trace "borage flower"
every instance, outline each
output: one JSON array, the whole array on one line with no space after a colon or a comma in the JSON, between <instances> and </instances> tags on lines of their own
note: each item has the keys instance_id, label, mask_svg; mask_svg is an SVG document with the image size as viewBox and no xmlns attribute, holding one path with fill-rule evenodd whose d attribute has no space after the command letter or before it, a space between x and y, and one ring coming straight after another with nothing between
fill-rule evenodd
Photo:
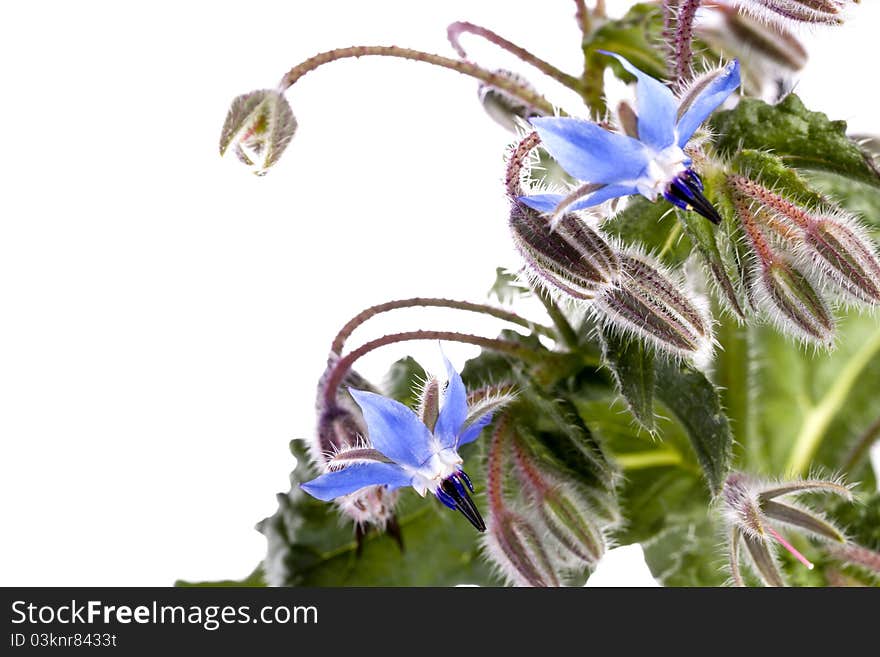
<instances>
[{"instance_id":1,"label":"borage flower","mask_svg":"<svg viewBox=\"0 0 880 657\"><path fill-rule=\"evenodd\" d=\"M702 180L691 167L692 161L684 149L700 125L740 84L739 63L735 60L723 68L698 77L679 100L664 84L641 71L619 55L600 51L616 58L626 70L637 78L637 135L633 136L612 132L593 122L575 118L547 117L531 119L544 147L569 175L586 183L567 196L546 194L521 197L521 201L536 210L553 214L556 220L565 212L583 209L617 197L639 194L654 202L659 194L679 208L696 211L717 225L722 218L704 195Z\"/></svg>"},{"instance_id":2,"label":"borage flower","mask_svg":"<svg viewBox=\"0 0 880 657\"><path fill-rule=\"evenodd\" d=\"M474 492L472 483L461 467L463 462L458 452L460 446L474 441L492 418L485 404L468 409L467 396L462 378L444 357L448 379L443 405L439 408L437 380L431 380L426 384L421 418L409 408L398 402L374 393L349 389L351 396L362 410L370 443L341 450L329 458L326 473L300 486L309 494L323 501L328 501L350 494L367 486L384 485L390 490L411 485L422 497L429 491L451 509L460 511L479 531L485 531L485 523L467 491Z\"/></svg>"}]
</instances>

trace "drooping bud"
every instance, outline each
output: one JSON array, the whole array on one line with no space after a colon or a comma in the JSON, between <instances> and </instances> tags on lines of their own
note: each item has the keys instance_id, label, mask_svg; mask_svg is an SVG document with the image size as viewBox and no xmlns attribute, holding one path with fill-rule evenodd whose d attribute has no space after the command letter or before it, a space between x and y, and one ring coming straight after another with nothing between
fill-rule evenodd
<instances>
[{"instance_id":1,"label":"drooping bud","mask_svg":"<svg viewBox=\"0 0 880 657\"><path fill-rule=\"evenodd\" d=\"M255 91L236 97L232 103L221 132L220 143L220 153L222 157L230 147L240 161L251 168L256 175L263 176L269 168L277 162L293 136L297 127L297 123L289 104L283 94L277 90L268 89Z\"/></svg>"},{"instance_id":2,"label":"drooping bud","mask_svg":"<svg viewBox=\"0 0 880 657\"><path fill-rule=\"evenodd\" d=\"M373 461L387 461L385 457L365 443L367 432L362 413L346 391L339 390L334 401L328 402L325 395L326 381L338 356L332 355L318 386L317 405L318 420L315 440L310 443L310 454L312 461L319 472L333 471L354 463ZM372 525L382 530L396 527L396 521L394 513L399 495L398 491L390 491L384 486L370 486L335 500L341 513L355 522L357 535L362 536L365 526ZM375 390L375 388L355 371L349 369L344 380L345 387L363 390Z\"/></svg>"},{"instance_id":3,"label":"drooping bud","mask_svg":"<svg viewBox=\"0 0 880 657\"><path fill-rule=\"evenodd\" d=\"M840 16L840 12L846 4L846 0L736 0L735 4L745 12L750 13L762 18L779 21L790 21L796 23L826 24L831 25L841 24L843 20Z\"/></svg>"},{"instance_id":4,"label":"drooping bud","mask_svg":"<svg viewBox=\"0 0 880 657\"><path fill-rule=\"evenodd\" d=\"M566 557L590 566L594 566L605 552L606 543L598 518L593 514L587 497L581 494L578 485L564 481L564 477L560 471L552 472L532 452L518 436L514 441L513 447L517 473L522 483L524 492L531 502L535 512L563 552Z\"/></svg>"},{"instance_id":5,"label":"drooping bud","mask_svg":"<svg viewBox=\"0 0 880 657\"><path fill-rule=\"evenodd\" d=\"M811 217L811 223L804 229L803 242L808 251L807 257L814 256L813 261L819 264L823 273L844 292L857 301L872 304L880 302L880 263L873 243L852 216L842 213L826 213Z\"/></svg>"},{"instance_id":6,"label":"drooping bud","mask_svg":"<svg viewBox=\"0 0 880 657\"><path fill-rule=\"evenodd\" d=\"M696 24L695 31L701 39L723 51L728 55L738 57L748 65L752 65L757 58L764 67L794 72L803 68L807 60L807 51L795 34L777 22L770 22L753 17L729 5L726 1L717 0L705 9L720 17L720 21L708 21ZM743 53L748 53L749 57L743 57Z\"/></svg>"},{"instance_id":7,"label":"drooping bud","mask_svg":"<svg viewBox=\"0 0 880 657\"><path fill-rule=\"evenodd\" d=\"M512 202L509 223L515 246L529 266L528 271L537 281L549 285L552 291L560 291L573 298L584 300L592 299L600 288L610 283L619 271L618 259L612 247L597 233L572 214L563 215L555 229L551 231L548 219L540 213L518 202Z\"/></svg>"},{"instance_id":8,"label":"drooping bud","mask_svg":"<svg viewBox=\"0 0 880 657\"><path fill-rule=\"evenodd\" d=\"M880 302L880 264L875 245L854 216L838 208L824 209L813 211L803 207L749 179L739 176L730 176L731 184L737 192L757 203L782 223L786 239L805 265L812 266L828 281L856 301L872 304Z\"/></svg>"},{"instance_id":9,"label":"drooping bud","mask_svg":"<svg viewBox=\"0 0 880 657\"><path fill-rule=\"evenodd\" d=\"M531 118L543 115L540 111L504 90L481 81L478 90L479 100L487 114L497 123L513 133L519 125L519 120L526 121ZM493 72L498 76L511 81L531 91L535 91L528 80L519 74L506 70L500 69Z\"/></svg>"},{"instance_id":10,"label":"drooping bud","mask_svg":"<svg viewBox=\"0 0 880 657\"><path fill-rule=\"evenodd\" d=\"M485 548L491 560L498 565L507 577L517 585L537 587L559 587L560 583L534 526L524 516L508 512L491 516L484 542Z\"/></svg>"},{"instance_id":11,"label":"drooping bud","mask_svg":"<svg viewBox=\"0 0 880 657\"><path fill-rule=\"evenodd\" d=\"M682 284L674 281L661 267L645 256L636 254L619 254L621 272L614 284L605 288L596 298L594 304L600 320L627 333L648 341L663 352L704 361L711 354L713 341L710 320L706 308L696 303L680 291Z\"/></svg>"},{"instance_id":12,"label":"drooping bud","mask_svg":"<svg viewBox=\"0 0 880 657\"><path fill-rule=\"evenodd\" d=\"M826 304L803 273L791 262L782 255L763 270L763 275L758 280L763 281L763 290L769 303L777 312L776 317L777 323L794 330L806 339L830 347L833 342L835 331L834 321Z\"/></svg>"},{"instance_id":13,"label":"drooping bud","mask_svg":"<svg viewBox=\"0 0 880 657\"><path fill-rule=\"evenodd\" d=\"M753 263L751 295L777 325L808 341L830 347L833 342L835 331L834 321L824 300L788 254L778 252L771 244L761 227L761 217L768 212L762 204L753 210L752 203L761 201L755 199L750 203L743 190L743 185L756 185L738 176L730 176L729 181L733 192L733 202L736 214L751 249ZM765 223L778 230L771 221L764 218Z\"/></svg>"}]
</instances>

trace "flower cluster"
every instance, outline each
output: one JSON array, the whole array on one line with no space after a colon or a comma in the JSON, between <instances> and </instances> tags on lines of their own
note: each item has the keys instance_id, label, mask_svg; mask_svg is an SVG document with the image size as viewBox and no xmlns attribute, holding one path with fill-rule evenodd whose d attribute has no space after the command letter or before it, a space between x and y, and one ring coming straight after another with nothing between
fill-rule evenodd
<instances>
[{"instance_id":1,"label":"flower cluster","mask_svg":"<svg viewBox=\"0 0 880 657\"><path fill-rule=\"evenodd\" d=\"M880 302L880 263L875 246L855 216L831 205L822 208L808 209L744 176L733 174L727 177L735 213L751 253L748 291L754 306L763 307L777 325L809 342L829 346L833 343L835 325L826 296L840 297L851 303L871 306Z\"/></svg>"}]
</instances>

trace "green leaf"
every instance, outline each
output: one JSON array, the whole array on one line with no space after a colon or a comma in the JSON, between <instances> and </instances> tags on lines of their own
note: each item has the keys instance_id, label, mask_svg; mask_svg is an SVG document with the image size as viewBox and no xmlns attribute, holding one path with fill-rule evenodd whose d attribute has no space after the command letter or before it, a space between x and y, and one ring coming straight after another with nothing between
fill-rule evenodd
<instances>
[{"instance_id":1,"label":"green leaf","mask_svg":"<svg viewBox=\"0 0 880 657\"><path fill-rule=\"evenodd\" d=\"M756 397L761 402L758 411L758 432L755 438L760 448L760 469L765 473L803 475L817 468L834 472L841 466L849 449L865 429L880 416L880 397L876 394L880 386L880 324L876 316L861 316L853 312L839 322L837 347L829 353L819 353L795 343L766 326L758 332L762 366L756 379Z\"/></svg>"},{"instance_id":2,"label":"green leaf","mask_svg":"<svg viewBox=\"0 0 880 657\"><path fill-rule=\"evenodd\" d=\"M603 345L603 357L612 373L618 390L625 401L635 420L646 430L653 431L655 427L654 412L654 388L655 382L654 351L642 341L624 337L618 332L603 327L600 333Z\"/></svg>"},{"instance_id":3,"label":"green leaf","mask_svg":"<svg viewBox=\"0 0 880 657\"><path fill-rule=\"evenodd\" d=\"M859 215L868 226L875 239L880 238L880 192L875 187L858 182L842 176L825 172L806 172L805 177L810 185L845 208Z\"/></svg>"},{"instance_id":4,"label":"green leaf","mask_svg":"<svg viewBox=\"0 0 880 657\"><path fill-rule=\"evenodd\" d=\"M756 412L755 379L754 328L740 323L733 318L716 313L718 320L716 328L716 338L720 345L715 354L712 380L717 387L721 401L736 440L734 448L735 458L740 468L748 470L760 461L760 454L748 450L756 450Z\"/></svg>"},{"instance_id":5,"label":"green leaf","mask_svg":"<svg viewBox=\"0 0 880 657\"><path fill-rule=\"evenodd\" d=\"M660 50L655 46L662 40L662 12L656 4L643 3L632 6L622 18L608 20L592 33L583 43L583 51L588 57L600 50L606 50L623 56L639 69L660 80L666 76L666 65ZM603 57L601 61L612 66L618 76L627 81L631 81L635 78L623 70L617 62L612 62L611 58Z\"/></svg>"},{"instance_id":6,"label":"green leaf","mask_svg":"<svg viewBox=\"0 0 880 657\"><path fill-rule=\"evenodd\" d=\"M362 552L358 555L352 524L341 523L333 505L315 499L302 492L298 484L315 476L307 464L307 458L300 445L293 445L299 464L291 476L291 492L278 495L279 507L275 514L259 523L258 528L267 538L268 550L264 565L267 581L274 585L305 586L448 586L458 584L496 585L500 583L480 556L479 535L465 520L447 509L431 496L420 498L410 490L402 491L397 516L405 548L402 552L391 537L373 530L363 540Z\"/></svg>"},{"instance_id":7,"label":"green leaf","mask_svg":"<svg viewBox=\"0 0 880 657\"><path fill-rule=\"evenodd\" d=\"M494 296L500 303L505 304L511 303L522 297L530 296L532 294L531 290L520 282L517 274L503 267L496 267L496 279L489 291L489 297Z\"/></svg>"},{"instance_id":8,"label":"green leaf","mask_svg":"<svg viewBox=\"0 0 880 657\"><path fill-rule=\"evenodd\" d=\"M730 274L718 246L716 239L717 228L703 217L693 212L677 210L676 214L686 234L697 248L704 262L722 297L726 302L729 308L739 316L745 317Z\"/></svg>"},{"instance_id":9,"label":"green leaf","mask_svg":"<svg viewBox=\"0 0 880 657\"><path fill-rule=\"evenodd\" d=\"M846 136L846 122L832 121L823 113L809 111L795 94L790 94L775 106L759 100L743 98L734 110L716 113L711 120L712 132L717 135L715 146L722 155L730 157L742 148L770 151L781 157L786 164L795 168L828 171L880 187L880 177L871 157Z\"/></svg>"},{"instance_id":10,"label":"green leaf","mask_svg":"<svg viewBox=\"0 0 880 657\"><path fill-rule=\"evenodd\" d=\"M691 444L703 471L712 493L718 494L729 470L733 437L727 417L723 411L717 390L704 374L690 365L668 361L657 361L657 394L676 416L686 430Z\"/></svg>"},{"instance_id":11,"label":"green leaf","mask_svg":"<svg viewBox=\"0 0 880 657\"><path fill-rule=\"evenodd\" d=\"M626 244L640 246L647 252L656 256L667 265L674 266L684 263L692 249L692 243L689 238L683 235L682 227L668 203L661 201L653 203L640 196L629 198L626 208L605 221L601 227L603 232L609 236L616 237Z\"/></svg>"},{"instance_id":12,"label":"green leaf","mask_svg":"<svg viewBox=\"0 0 880 657\"><path fill-rule=\"evenodd\" d=\"M415 408L418 404L417 385L427 379L427 374L420 364L411 357L407 356L393 363L386 376L383 385L383 389L386 395L411 408Z\"/></svg>"},{"instance_id":13,"label":"green leaf","mask_svg":"<svg viewBox=\"0 0 880 657\"><path fill-rule=\"evenodd\" d=\"M673 513L667 521L667 526L655 536L642 544L646 562L655 578L665 586L707 587L723 585L728 576L724 565L724 555L718 548L718 523L705 511L689 514Z\"/></svg>"}]
</instances>

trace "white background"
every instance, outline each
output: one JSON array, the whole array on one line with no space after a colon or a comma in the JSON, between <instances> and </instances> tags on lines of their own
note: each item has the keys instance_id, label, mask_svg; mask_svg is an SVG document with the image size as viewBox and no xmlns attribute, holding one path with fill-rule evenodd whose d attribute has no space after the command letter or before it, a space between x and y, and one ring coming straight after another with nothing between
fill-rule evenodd
<instances>
[{"instance_id":1,"label":"white background","mask_svg":"<svg viewBox=\"0 0 880 657\"><path fill-rule=\"evenodd\" d=\"M352 44L398 44L449 54L444 27L457 18L484 24L575 73L579 65L578 34L568 0L269 2L4 2L0 15L2 157L0 161L0 521L3 532L0 585L166 585L177 579L244 577L261 558L265 542L252 525L275 509L274 493L288 488L289 439L312 434L314 390L331 338L344 321L370 303L419 294L483 300L498 266L518 264L505 233L501 154L511 136L481 114L473 80L420 64L376 59L335 63L306 77L288 95L301 127L280 164L261 180L217 154L217 140L229 101L238 93L274 85L288 68L320 50ZM866 3L852 11L847 27L812 32L813 57L797 90L808 103L863 130L878 130L874 58L880 3ZM418 311L354 336L360 342L387 328L439 327L494 334L500 323ZM398 356L411 352L432 369L440 364L435 345L386 350L363 360L363 371L376 377ZM645 571L627 560L599 582L646 582ZM512 65L509 59L469 38L473 53L491 66ZM577 107L553 82L541 83L555 102ZM449 354L459 366L473 351L450 347Z\"/></svg>"}]
</instances>

